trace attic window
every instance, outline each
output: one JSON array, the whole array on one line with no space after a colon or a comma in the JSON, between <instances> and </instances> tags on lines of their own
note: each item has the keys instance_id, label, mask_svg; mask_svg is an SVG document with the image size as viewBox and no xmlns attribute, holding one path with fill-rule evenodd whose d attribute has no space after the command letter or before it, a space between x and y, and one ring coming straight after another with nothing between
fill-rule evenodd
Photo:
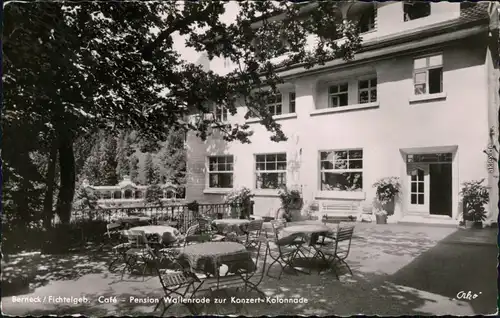
<instances>
[{"instance_id":1,"label":"attic window","mask_svg":"<svg viewBox=\"0 0 500 318\"><path fill-rule=\"evenodd\" d=\"M407 1L403 3L404 15L404 22L418 19L426 17L430 15L431 11L430 3L426 2L412 1Z\"/></svg>"}]
</instances>

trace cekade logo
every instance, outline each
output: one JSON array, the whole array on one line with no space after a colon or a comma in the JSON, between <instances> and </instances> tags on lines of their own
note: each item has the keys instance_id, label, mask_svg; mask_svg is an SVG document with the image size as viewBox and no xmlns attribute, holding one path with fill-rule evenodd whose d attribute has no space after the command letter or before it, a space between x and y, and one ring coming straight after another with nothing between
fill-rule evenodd
<instances>
[{"instance_id":1,"label":"cekade logo","mask_svg":"<svg viewBox=\"0 0 500 318\"><path fill-rule=\"evenodd\" d=\"M480 294L481 296L482 292L480 292L477 294L470 291L466 292L465 291L461 291L457 293L456 298L462 300L471 300L476 299Z\"/></svg>"}]
</instances>

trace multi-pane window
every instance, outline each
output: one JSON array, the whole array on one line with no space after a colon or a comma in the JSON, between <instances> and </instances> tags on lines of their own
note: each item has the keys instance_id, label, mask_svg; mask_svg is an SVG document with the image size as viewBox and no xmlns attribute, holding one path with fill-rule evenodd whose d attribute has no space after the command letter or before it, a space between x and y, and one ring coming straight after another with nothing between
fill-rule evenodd
<instances>
[{"instance_id":1,"label":"multi-pane window","mask_svg":"<svg viewBox=\"0 0 500 318\"><path fill-rule=\"evenodd\" d=\"M296 108L296 104L295 102L296 96L295 92L291 92L290 94L289 92L289 113L295 113L296 111L295 106Z\"/></svg>"},{"instance_id":2,"label":"multi-pane window","mask_svg":"<svg viewBox=\"0 0 500 318\"><path fill-rule=\"evenodd\" d=\"M414 91L415 95L439 93L443 91L443 85L442 81L443 75L443 59L441 54L431 56L419 58L414 60Z\"/></svg>"},{"instance_id":3,"label":"multi-pane window","mask_svg":"<svg viewBox=\"0 0 500 318\"><path fill-rule=\"evenodd\" d=\"M333 85L329 87L329 107L336 107L347 106L348 104L348 83L343 83L341 84Z\"/></svg>"},{"instance_id":4,"label":"multi-pane window","mask_svg":"<svg viewBox=\"0 0 500 318\"><path fill-rule=\"evenodd\" d=\"M429 16L431 13L431 5L429 2L423 1L406 1L403 3L404 17L404 22L417 19Z\"/></svg>"},{"instance_id":5,"label":"multi-pane window","mask_svg":"<svg viewBox=\"0 0 500 318\"><path fill-rule=\"evenodd\" d=\"M363 149L356 149L354 150L322 151L320 154L321 191L361 191L362 187Z\"/></svg>"},{"instance_id":6,"label":"multi-pane window","mask_svg":"<svg viewBox=\"0 0 500 318\"><path fill-rule=\"evenodd\" d=\"M208 182L209 188L233 188L233 156L229 155L230 156L217 156L209 157Z\"/></svg>"},{"instance_id":7,"label":"multi-pane window","mask_svg":"<svg viewBox=\"0 0 500 318\"><path fill-rule=\"evenodd\" d=\"M358 23L358 27L359 33L364 33L375 29L375 25L376 9L374 4L373 7L372 7L368 9L362 14Z\"/></svg>"},{"instance_id":8,"label":"multi-pane window","mask_svg":"<svg viewBox=\"0 0 500 318\"><path fill-rule=\"evenodd\" d=\"M372 102L376 102L377 100L377 78L370 78L372 79L360 80L358 83L358 97L359 101L358 101L360 104Z\"/></svg>"},{"instance_id":9,"label":"multi-pane window","mask_svg":"<svg viewBox=\"0 0 500 318\"><path fill-rule=\"evenodd\" d=\"M273 115L278 115L282 114L282 95L280 94L276 94L268 97L267 108L268 106L269 112Z\"/></svg>"},{"instance_id":10,"label":"multi-pane window","mask_svg":"<svg viewBox=\"0 0 500 318\"><path fill-rule=\"evenodd\" d=\"M424 199L425 201L425 190L424 171L421 169L417 169L412 172L411 177L410 183L411 187L410 192L411 197L410 201L412 205L421 205L425 204Z\"/></svg>"},{"instance_id":11,"label":"multi-pane window","mask_svg":"<svg viewBox=\"0 0 500 318\"><path fill-rule=\"evenodd\" d=\"M287 158L286 153L278 153L274 154L262 154L256 155L256 189L277 189L282 187L286 185L286 180Z\"/></svg>"},{"instance_id":12,"label":"multi-pane window","mask_svg":"<svg viewBox=\"0 0 500 318\"><path fill-rule=\"evenodd\" d=\"M222 105L215 105L215 109L214 114L215 116L215 120L220 122L224 122L228 120L228 110Z\"/></svg>"}]
</instances>

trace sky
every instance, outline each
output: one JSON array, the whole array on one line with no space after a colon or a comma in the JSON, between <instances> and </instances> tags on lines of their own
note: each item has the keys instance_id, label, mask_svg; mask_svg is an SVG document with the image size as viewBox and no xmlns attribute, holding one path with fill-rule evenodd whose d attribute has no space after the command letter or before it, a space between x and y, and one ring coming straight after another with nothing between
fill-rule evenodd
<instances>
[{"instance_id":1,"label":"sky","mask_svg":"<svg viewBox=\"0 0 500 318\"><path fill-rule=\"evenodd\" d=\"M180 36L177 32L172 36L174 43L174 48L181 54L182 58L188 62L192 62L194 63L201 57L201 53L196 51L194 48L186 47L185 42L186 36ZM226 11L221 17L221 21L228 24L235 21L239 8L239 4L235 1L231 1L226 4Z\"/></svg>"}]
</instances>

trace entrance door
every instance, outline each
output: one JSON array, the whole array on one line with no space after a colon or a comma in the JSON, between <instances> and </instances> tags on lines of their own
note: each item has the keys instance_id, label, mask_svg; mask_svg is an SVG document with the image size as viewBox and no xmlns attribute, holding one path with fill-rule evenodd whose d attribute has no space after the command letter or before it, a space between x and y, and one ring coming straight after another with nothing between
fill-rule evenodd
<instances>
[{"instance_id":1,"label":"entrance door","mask_svg":"<svg viewBox=\"0 0 500 318\"><path fill-rule=\"evenodd\" d=\"M441 163L439 164L430 164L430 207L429 211L431 215L441 215L452 216L452 165L447 163Z\"/></svg>"},{"instance_id":2,"label":"entrance door","mask_svg":"<svg viewBox=\"0 0 500 318\"><path fill-rule=\"evenodd\" d=\"M424 165L417 167L409 167L409 187L410 191L409 200L409 212L417 212L428 213L429 209L429 172L428 165Z\"/></svg>"}]
</instances>

